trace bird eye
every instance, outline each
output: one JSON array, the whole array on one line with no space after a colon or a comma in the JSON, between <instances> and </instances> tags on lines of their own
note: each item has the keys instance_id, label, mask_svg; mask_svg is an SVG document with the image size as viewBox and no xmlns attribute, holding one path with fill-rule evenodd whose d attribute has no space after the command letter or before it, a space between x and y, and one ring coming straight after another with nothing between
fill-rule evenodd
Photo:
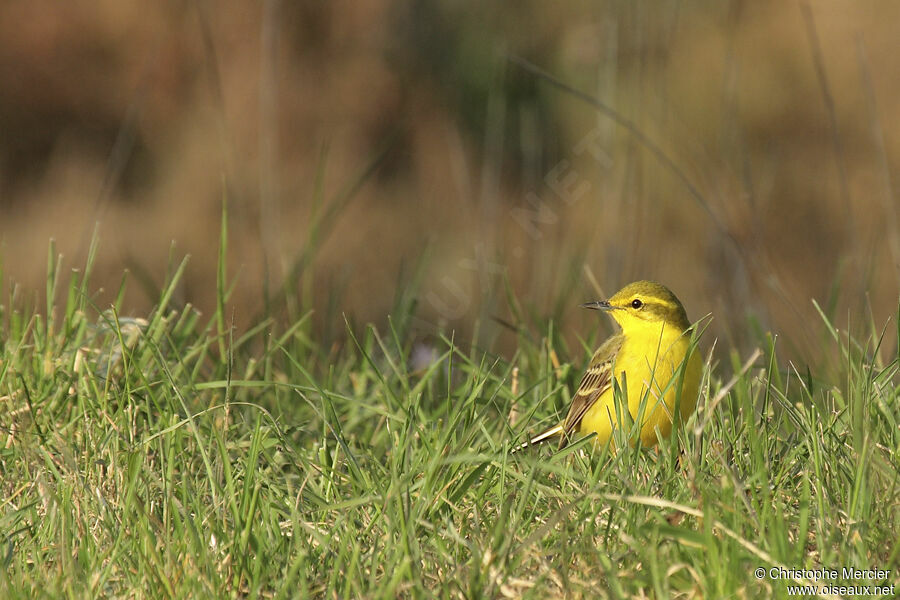
<instances>
[{"instance_id":1,"label":"bird eye","mask_svg":"<svg viewBox=\"0 0 900 600\"><path fill-rule=\"evenodd\" d=\"M637 309L635 310L640 309L643 305L642 301L639 299L634 299L631 304L632 308Z\"/></svg>"}]
</instances>

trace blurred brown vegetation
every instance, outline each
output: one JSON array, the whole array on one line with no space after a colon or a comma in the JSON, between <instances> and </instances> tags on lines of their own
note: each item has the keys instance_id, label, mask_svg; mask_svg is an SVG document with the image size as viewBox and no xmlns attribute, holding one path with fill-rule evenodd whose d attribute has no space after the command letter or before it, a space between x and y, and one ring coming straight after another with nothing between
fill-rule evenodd
<instances>
[{"instance_id":1,"label":"blurred brown vegetation","mask_svg":"<svg viewBox=\"0 0 900 600\"><path fill-rule=\"evenodd\" d=\"M504 291L505 279L528 315L555 317L565 331L585 331L596 315L580 315L574 306L636 278L654 278L672 286L694 318L713 313L712 333L722 346L757 344L748 315L787 340L792 352L814 353L822 328L810 299L830 308L841 327L883 323L897 310L900 252L896 181L900 154L900 4L889 0L861 3L726 2L470 3L375 0L290 2L78 0L64 3L34 0L0 3L0 239L7 289L15 281L23 297L45 285L48 239L54 238L68 268L81 265L96 227L101 243L93 282L106 290L95 301L109 303L126 267L132 275L125 310L139 314L152 305L173 256L193 256L179 296L208 312L214 306L216 253L222 203L227 197L230 222L229 272L239 281L233 304L235 319L244 326L286 281L288 294L310 299L322 337L341 334L342 314L384 325L387 313L415 297L418 328L478 329L486 345L503 329L490 316L517 322ZM511 61L520 56L608 106L633 129Z\"/></svg>"}]
</instances>

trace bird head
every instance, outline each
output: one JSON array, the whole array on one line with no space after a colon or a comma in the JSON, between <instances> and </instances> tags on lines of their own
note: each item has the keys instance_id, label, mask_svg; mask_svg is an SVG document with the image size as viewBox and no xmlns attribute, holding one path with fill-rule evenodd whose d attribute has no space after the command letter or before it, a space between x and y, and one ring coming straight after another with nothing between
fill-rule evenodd
<instances>
[{"instance_id":1,"label":"bird head","mask_svg":"<svg viewBox=\"0 0 900 600\"><path fill-rule=\"evenodd\" d=\"M591 302L580 305L585 308L607 311L625 331L636 327L667 324L685 330L690 326L685 310L676 296L664 285L649 281L638 281L625 286L608 300Z\"/></svg>"}]
</instances>

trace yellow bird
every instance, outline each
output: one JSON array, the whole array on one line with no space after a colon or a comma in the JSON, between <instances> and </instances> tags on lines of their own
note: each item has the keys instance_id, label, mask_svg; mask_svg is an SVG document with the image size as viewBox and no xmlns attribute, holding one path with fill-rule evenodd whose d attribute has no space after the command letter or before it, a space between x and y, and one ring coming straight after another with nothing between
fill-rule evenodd
<instances>
[{"instance_id":1,"label":"yellow bird","mask_svg":"<svg viewBox=\"0 0 900 600\"><path fill-rule=\"evenodd\" d=\"M627 285L606 301L596 301L581 305L585 308L607 311L622 330L608 339L595 353L583 377L564 421L519 446L516 451L561 435L559 449L563 448L575 432L584 435L596 433L596 443L602 446L609 441L626 408L633 422L640 422L639 439L642 446L656 445L659 436L669 437L677 411L681 423L685 421L696 407L702 370L700 355L691 348L691 327L684 308L675 295L663 285L648 281L639 281ZM616 397L621 399L617 408ZM632 445L638 441L632 437Z\"/></svg>"}]
</instances>

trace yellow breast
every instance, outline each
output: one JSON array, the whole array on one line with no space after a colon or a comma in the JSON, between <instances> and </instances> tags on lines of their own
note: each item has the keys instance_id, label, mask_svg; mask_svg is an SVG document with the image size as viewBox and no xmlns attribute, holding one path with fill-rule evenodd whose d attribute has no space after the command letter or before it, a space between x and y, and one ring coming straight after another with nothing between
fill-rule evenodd
<instances>
[{"instance_id":1,"label":"yellow breast","mask_svg":"<svg viewBox=\"0 0 900 600\"><path fill-rule=\"evenodd\" d=\"M603 445L608 442L614 429L623 417L626 423L640 423L640 441L643 446L654 446L659 436L666 437L670 435L677 408L680 422L684 422L696 407L702 368L700 356L694 351L685 363L690 346L690 334L668 325L654 323L628 331L614 362L613 371L617 384L603 393L585 414L580 425L580 434L597 433L596 442ZM616 402L615 387L620 389L620 402Z\"/></svg>"}]
</instances>

